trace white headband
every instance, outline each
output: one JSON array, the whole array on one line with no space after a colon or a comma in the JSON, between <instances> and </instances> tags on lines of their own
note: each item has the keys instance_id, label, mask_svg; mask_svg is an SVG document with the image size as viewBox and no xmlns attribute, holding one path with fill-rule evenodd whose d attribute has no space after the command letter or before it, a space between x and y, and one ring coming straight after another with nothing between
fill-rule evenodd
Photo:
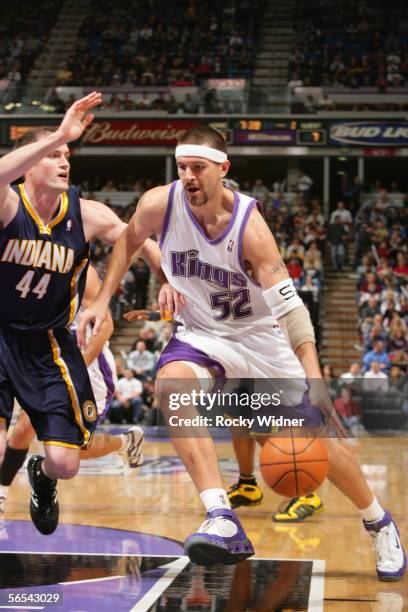
<instances>
[{"instance_id":1,"label":"white headband","mask_svg":"<svg viewBox=\"0 0 408 612\"><path fill-rule=\"evenodd\" d=\"M185 144L181 144L176 147L175 154L175 158L182 157L201 157L213 161L217 163L222 163L227 160L227 154L221 151L208 146L203 145Z\"/></svg>"}]
</instances>

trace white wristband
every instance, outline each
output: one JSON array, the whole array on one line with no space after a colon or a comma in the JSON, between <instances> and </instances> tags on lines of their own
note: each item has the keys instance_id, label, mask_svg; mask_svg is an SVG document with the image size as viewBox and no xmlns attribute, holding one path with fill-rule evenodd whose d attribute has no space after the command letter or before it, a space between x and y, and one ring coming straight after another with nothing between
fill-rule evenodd
<instances>
[{"instance_id":1,"label":"white wristband","mask_svg":"<svg viewBox=\"0 0 408 612\"><path fill-rule=\"evenodd\" d=\"M274 318L278 319L299 306L303 305L303 302L298 295L295 287L291 278L288 278L271 287L262 293L264 300L269 307Z\"/></svg>"}]
</instances>

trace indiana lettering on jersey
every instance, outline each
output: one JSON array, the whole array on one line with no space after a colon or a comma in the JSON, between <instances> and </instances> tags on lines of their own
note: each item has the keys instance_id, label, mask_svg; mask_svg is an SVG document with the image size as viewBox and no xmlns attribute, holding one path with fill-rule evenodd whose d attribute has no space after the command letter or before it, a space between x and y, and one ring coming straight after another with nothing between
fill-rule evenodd
<instances>
[{"instance_id":1,"label":"indiana lettering on jersey","mask_svg":"<svg viewBox=\"0 0 408 612\"><path fill-rule=\"evenodd\" d=\"M221 268L200 260L198 250L193 249L188 251L171 251L171 258L172 275L179 277L196 277L209 282L223 288L228 289L232 287L247 287L247 280L245 276L238 272L234 272Z\"/></svg>"},{"instance_id":2,"label":"indiana lettering on jersey","mask_svg":"<svg viewBox=\"0 0 408 612\"><path fill-rule=\"evenodd\" d=\"M9 239L1 256L1 262L15 263L24 266L38 268L43 268L47 270L64 274L70 271L74 262L74 253L73 249L48 241L43 240L17 239Z\"/></svg>"}]
</instances>

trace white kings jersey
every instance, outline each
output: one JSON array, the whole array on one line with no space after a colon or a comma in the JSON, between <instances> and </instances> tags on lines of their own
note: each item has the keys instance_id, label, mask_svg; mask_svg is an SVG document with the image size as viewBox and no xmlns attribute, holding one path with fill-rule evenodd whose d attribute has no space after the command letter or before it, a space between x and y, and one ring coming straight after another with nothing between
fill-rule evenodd
<instances>
[{"instance_id":1,"label":"white kings jersey","mask_svg":"<svg viewBox=\"0 0 408 612\"><path fill-rule=\"evenodd\" d=\"M263 297L261 286L245 272L242 254L243 235L250 213L257 204L255 200L243 194L234 191L234 208L229 224L220 236L213 240L208 238L191 211L181 181L176 181L171 187L168 206L160 242L163 270L174 288L184 295L186 303L181 314L176 318L190 331L200 331L237 341L243 336L267 329L271 330L278 325Z\"/></svg>"}]
</instances>

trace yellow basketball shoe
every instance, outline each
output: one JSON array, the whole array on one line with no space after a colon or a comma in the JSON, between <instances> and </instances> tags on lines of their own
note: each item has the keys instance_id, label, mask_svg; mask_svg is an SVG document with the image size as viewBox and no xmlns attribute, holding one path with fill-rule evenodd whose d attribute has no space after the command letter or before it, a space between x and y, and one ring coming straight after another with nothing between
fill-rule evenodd
<instances>
[{"instance_id":1,"label":"yellow basketball shoe","mask_svg":"<svg viewBox=\"0 0 408 612\"><path fill-rule=\"evenodd\" d=\"M301 522L315 514L322 512L324 507L320 498L317 494L313 493L308 495L296 498L292 498L289 502L284 502L279 506L278 511L272 515L272 519L276 522L284 522L288 523Z\"/></svg>"},{"instance_id":2,"label":"yellow basketball shoe","mask_svg":"<svg viewBox=\"0 0 408 612\"><path fill-rule=\"evenodd\" d=\"M234 509L241 506L254 506L260 504L263 498L263 495L261 490L257 483L255 478L247 478L240 477L238 482L232 485L227 492L228 497L232 508Z\"/></svg>"}]
</instances>

